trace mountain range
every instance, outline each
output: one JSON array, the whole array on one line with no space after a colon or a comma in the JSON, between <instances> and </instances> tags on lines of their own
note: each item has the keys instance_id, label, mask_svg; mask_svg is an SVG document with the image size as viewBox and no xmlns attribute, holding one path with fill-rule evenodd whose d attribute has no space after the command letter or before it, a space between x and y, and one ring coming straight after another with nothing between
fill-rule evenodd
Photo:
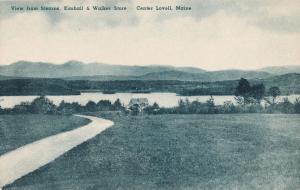
<instances>
[{"instance_id":1,"label":"mountain range","mask_svg":"<svg viewBox=\"0 0 300 190\"><path fill-rule=\"evenodd\" d=\"M190 67L177 67L161 65L161 66L152 65L148 66L137 66L115 65L100 63L90 63L86 64L78 61L69 61L63 64L56 64L41 62L18 61L18 62L8 65L0 66L0 80L15 78L61 78L71 80L90 80L97 81L120 80L170 80L193 81L202 81L207 82L229 80L235 80L241 78L241 77L249 79L262 79L278 75L281 75L289 73L300 73L300 66L269 67L264 68L257 70L233 70L207 71L202 69Z\"/></svg>"}]
</instances>

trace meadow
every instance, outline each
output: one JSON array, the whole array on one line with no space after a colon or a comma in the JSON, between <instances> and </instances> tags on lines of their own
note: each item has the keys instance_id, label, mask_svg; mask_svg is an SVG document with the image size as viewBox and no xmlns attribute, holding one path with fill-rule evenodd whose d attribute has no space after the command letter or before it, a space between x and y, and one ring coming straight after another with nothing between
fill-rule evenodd
<instances>
[{"instance_id":1,"label":"meadow","mask_svg":"<svg viewBox=\"0 0 300 190\"><path fill-rule=\"evenodd\" d=\"M20 114L16 115L0 115L0 155L29 143L39 140L43 138L76 128L88 124L89 120L73 116L52 115L38 114Z\"/></svg>"},{"instance_id":2,"label":"meadow","mask_svg":"<svg viewBox=\"0 0 300 190\"><path fill-rule=\"evenodd\" d=\"M300 187L300 117L296 114L235 114L225 115L221 114L215 115L147 115L131 116L104 114L98 114L94 114L114 121L115 125L88 141L71 150L53 162L22 178L4 189L65 189L75 190L84 189L132 189L186 189L190 190L197 189L296 189Z\"/></svg>"}]
</instances>

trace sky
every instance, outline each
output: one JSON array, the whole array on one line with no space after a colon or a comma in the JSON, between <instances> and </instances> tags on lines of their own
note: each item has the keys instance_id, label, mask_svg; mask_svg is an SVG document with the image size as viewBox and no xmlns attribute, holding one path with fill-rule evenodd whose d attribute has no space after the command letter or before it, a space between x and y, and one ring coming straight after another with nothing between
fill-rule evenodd
<instances>
[{"instance_id":1,"label":"sky","mask_svg":"<svg viewBox=\"0 0 300 190\"><path fill-rule=\"evenodd\" d=\"M159 65L190 66L210 70L235 69L255 69L270 66L300 65L300 0L294 0L147 0L126 0L52 1L4 1L0 1L0 65L6 65L21 60L49 62L59 64L72 60L78 60L86 63L95 62L126 65ZM92 6L96 5L115 6L127 6L128 11L15 11L11 11L11 6L61 6L75 6ZM180 5L191 6L191 11L137 11L136 6L168 6Z\"/></svg>"}]
</instances>

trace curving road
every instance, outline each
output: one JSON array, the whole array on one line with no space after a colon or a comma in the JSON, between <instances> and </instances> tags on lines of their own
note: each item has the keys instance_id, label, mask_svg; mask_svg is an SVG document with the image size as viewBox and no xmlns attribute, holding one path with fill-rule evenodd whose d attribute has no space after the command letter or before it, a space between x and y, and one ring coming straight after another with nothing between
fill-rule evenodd
<instances>
[{"instance_id":1,"label":"curving road","mask_svg":"<svg viewBox=\"0 0 300 190\"><path fill-rule=\"evenodd\" d=\"M21 147L17 149L0 156L0 189L6 185L7 185L35 170L51 162L66 152L84 142L94 137L101 132L114 124L112 121L90 116L76 115L77 116L89 119L92 121L88 124L79 128L48 137L34 142Z\"/></svg>"}]
</instances>

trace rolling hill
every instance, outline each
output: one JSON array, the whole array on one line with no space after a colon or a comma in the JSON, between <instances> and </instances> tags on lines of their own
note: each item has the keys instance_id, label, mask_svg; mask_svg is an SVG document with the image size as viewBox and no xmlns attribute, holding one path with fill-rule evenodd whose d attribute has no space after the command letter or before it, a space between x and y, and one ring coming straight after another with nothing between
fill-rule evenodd
<instances>
[{"instance_id":1,"label":"rolling hill","mask_svg":"<svg viewBox=\"0 0 300 190\"><path fill-rule=\"evenodd\" d=\"M298 65L293 66L280 66L266 67L259 70L260 71L266 72L270 73L274 75L282 75L290 73L300 73L300 65Z\"/></svg>"},{"instance_id":2,"label":"rolling hill","mask_svg":"<svg viewBox=\"0 0 300 190\"><path fill-rule=\"evenodd\" d=\"M232 70L210 71L206 71L202 69L190 67L176 67L163 65L137 66L116 65L112 65L100 63L90 63L86 64L78 61L69 61L63 64L56 64L41 62L20 61L9 65L0 66L0 80L25 77L28 78L59 78L67 80L78 80L101 81L126 80L168 80L191 81L211 82L229 80L236 80L241 78L254 79L263 79L279 75L293 72L296 73L300 73L300 66L270 67L257 70Z\"/></svg>"},{"instance_id":3,"label":"rolling hill","mask_svg":"<svg viewBox=\"0 0 300 190\"><path fill-rule=\"evenodd\" d=\"M120 80L110 81L72 80L53 79L45 78L44 79L38 78L33 78L29 79L20 79L0 80L0 96L17 95L69 95L78 94L82 91L99 91L103 92L107 91L115 93L118 92L131 92L135 93L156 92L173 92L184 95L233 95L238 84L238 80L233 80L210 82L190 81L168 80ZM300 74L292 73L278 76L274 76L264 79L251 79L249 80L251 84L264 84L267 90L273 86L278 86L283 95L294 94L300 94Z\"/></svg>"},{"instance_id":4,"label":"rolling hill","mask_svg":"<svg viewBox=\"0 0 300 190\"><path fill-rule=\"evenodd\" d=\"M116 65L112 65L100 63L91 63L85 64L81 62L77 61L69 61L63 64L55 64L40 62L36 62L20 61L9 65L0 66L0 75L19 77L25 77L48 78L59 78L79 76L109 75L118 76L139 76L154 72L168 71L173 70L184 71L193 69L182 67L184 68L178 68L170 66L132 66ZM198 73L206 72L201 69L194 68L192 72Z\"/></svg>"},{"instance_id":5,"label":"rolling hill","mask_svg":"<svg viewBox=\"0 0 300 190\"><path fill-rule=\"evenodd\" d=\"M138 79L145 80L172 80L191 81L201 81L208 82L215 81L234 80L242 78L252 79L259 78L259 79L274 76L266 72L249 71L233 70L225 70L223 71L216 71L200 73L191 73L180 71L165 71L153 73L149 73L145 75L137 77Z\"/></svg>"}]
</instances>

